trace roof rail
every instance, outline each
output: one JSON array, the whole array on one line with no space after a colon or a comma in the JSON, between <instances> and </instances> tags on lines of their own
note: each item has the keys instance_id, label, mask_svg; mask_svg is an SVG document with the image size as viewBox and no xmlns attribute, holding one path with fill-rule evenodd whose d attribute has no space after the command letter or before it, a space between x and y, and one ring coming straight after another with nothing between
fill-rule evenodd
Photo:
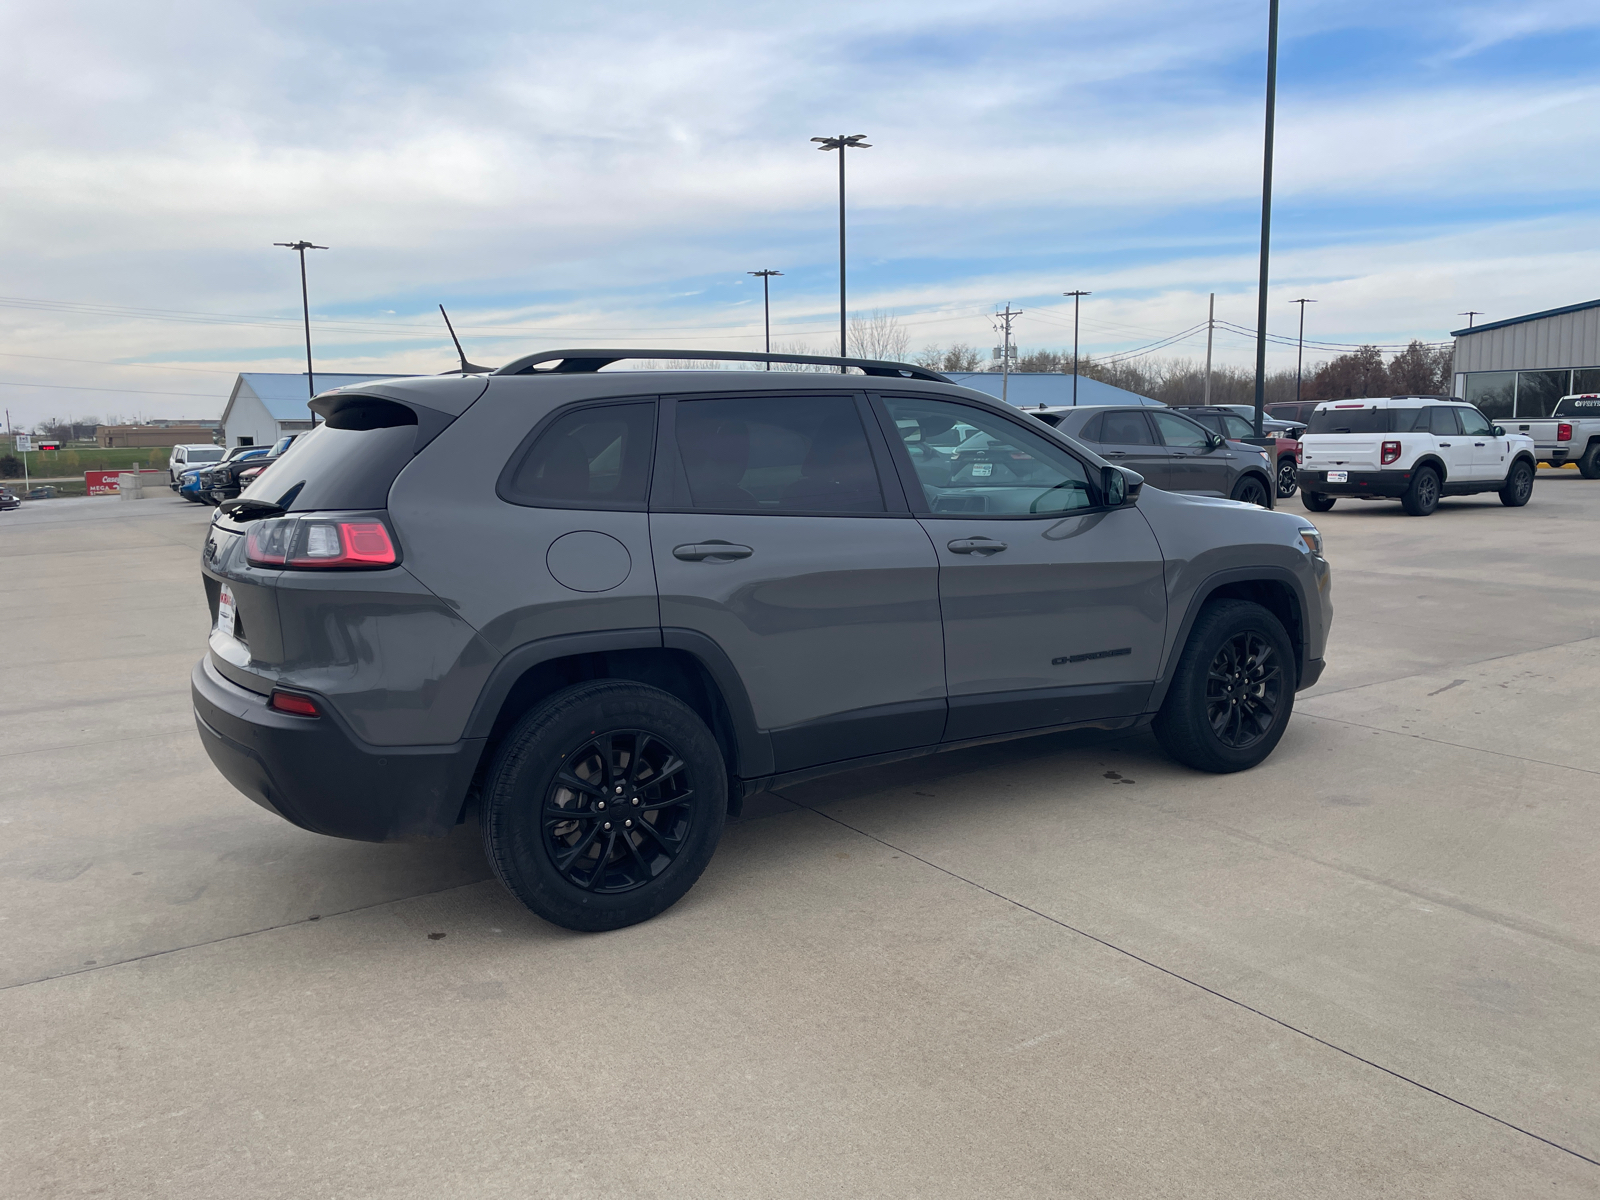
<instances>
[{"instance_id":1,"label":"roof rail","mask_svg":"<svg viewBox=\"0 0 1600 1200\"><path fill-rule=\"evenodd\" d=\"M931 369L904 363L857 358L790 354L749 353L724 351L631 349L566 349L545 351L519 358L494 371L498 375L592 373L615 362L625 360L655 360L759 362L856 367L869 376L913 379L944 383L953 383L944 375ZM540 363L557 362L555 367L536 369Z\"/></svg>"}]
</instances>

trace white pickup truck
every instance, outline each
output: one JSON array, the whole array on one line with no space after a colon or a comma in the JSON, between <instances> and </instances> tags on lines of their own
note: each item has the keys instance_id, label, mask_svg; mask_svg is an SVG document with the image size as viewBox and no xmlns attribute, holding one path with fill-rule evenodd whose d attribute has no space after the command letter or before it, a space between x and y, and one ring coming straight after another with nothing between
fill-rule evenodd
<instances>
[{"instance_id":1,"label":"white pickup truck","mask_svg":"<svg viewBox=\"0 0 1600 1200\"><path fill-rule=\"evenodd\" d=\"M1556 467L1575 461L1586 479L1600 479L1600 392L1564 396L1558 402L1548 419L1506 418L1501 421L1508 431L1533 438L1536 460Z\"/></svg>"}]
</instances>

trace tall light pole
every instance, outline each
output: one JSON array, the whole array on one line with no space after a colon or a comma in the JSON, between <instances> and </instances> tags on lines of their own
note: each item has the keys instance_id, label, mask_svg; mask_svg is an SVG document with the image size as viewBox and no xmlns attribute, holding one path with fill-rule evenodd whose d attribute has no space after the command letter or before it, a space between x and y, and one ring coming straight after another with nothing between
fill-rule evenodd
<instances>
[{"instance_id":1,"label":"tall light pole","mask_svg":"<svg viewBox=\"0 0 1600 1200\"><path fill-rule=\"evenodd\" d=\"M1076 290L1062 294L1074 299L1074 337L1072 405L1077 406L1077 394L1079 359L1079 306L1081 297L1091 295L1090 291Z\"/></svg>"},{"instance_id":2,"label":"tall light pole","mask_svg":"<svg viewBox=\"0 0 1600 1200\"><path fill-rule=\"evenodd\" d=\"M1477 310L1469 310L1468 312L1460 313L1456 315L1467 315L1469 318L1469 329L1473 327L1473 321L1476 315L1485 315Z\"/></svg>"},{"instance_id":3,"label":"tall light pole","mask_svg":"<svg viewBox=\"0 0 1600 1200\"><path fill-rule=\"evenodd\" d=\"M1212 357L1214 326L1214 306L1215 296L1214 292L1210 294L1208 309L1206 362L1204 381L1203 404L1209 407L1211 400Z\"/></svg>"},{"instance_id":4,"label":"tall light pole","mask_svg":"<svg viewBox=\"0 0 1600 1200\"><path fill-rule=\"evenodd\" d=\"M765 351L769 356L772 351L770 332L770 303L769 282L771 277L781 276L782 272L774 270L747 271L747 274L761 278L763 283L764 318L765 338ZM771 371L771 362L767 361L766 370Z\"/></svg>"},{"instance_id":5,"label":"tall light pole","mask_svg":"<svg viewBox=\"0 0 1600 1200\"><path fill-rule=\"evenodd\" d=\"M1299 328L1299 340L1297 352L1296 389L1296 401L1300 402L1301 394L1305 309L1305 304L1318 302L1316 300L1300 298L1290 302L1300 305Z\"/></svg>"},{"instance_id":6,"label":"tall light pole","mask_svg":"<svg viewBox=\"0 0 1600 1200\"><path fill-rule=\"evenodd\" d=\"M1255 379L1254 434L1258 439L1263 437L1264 404L1270 233L1278 30L1279 18L1279 0L1270 0L1265 115L1260 259L1258 289L1258 313Z\"/></svg>"},{"instance_id":7,"label":"tall light pole","mask_svg":"<svg viewBox=\"0 0 1600 1200\"><path fill-rule=\"evenodd\" d=\"M819 144L818 149L822 151L839 150L839 241L840 319L840 357L848 357L846 303L846 264L845 151L850 148L870 148L870 144L863 142L864 134L830 137L812 137L812 141ZM840 366L840 373L846 373L846 367Z\"/></svg>"},{"instance_id":8,"label":"tall light pole","mask_svg":"<svg viewBox=\"0 0 1600 1200\"><path fill-rule=\"evenodd\" d=\"M274 245L295 250L299 254L302 283L302 293L308 381L308 399L314 398L315 394L310 331L309 326L309 310L304 253L307 249L324 250L329 247L316 245L304 240L291 243L275 243Z\"/></svg>"}]
</instances>

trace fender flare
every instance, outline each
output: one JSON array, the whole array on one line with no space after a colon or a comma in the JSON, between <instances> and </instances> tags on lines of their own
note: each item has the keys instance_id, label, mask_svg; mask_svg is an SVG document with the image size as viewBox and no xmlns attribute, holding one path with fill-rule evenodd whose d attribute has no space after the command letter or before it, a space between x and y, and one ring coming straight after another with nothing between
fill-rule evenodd
<instances>
[{"instance_id":1,"label":"fender flare","mask_svg":"<svg viewBox=\"0 0 1600 1200\"><path fill-rule=\"evenodd\" d=\"M1423 466L1431 466L1439 476L1441 484L1448 480L1449 475L1447 466L1436 454L1426 453L1416 460L1407 470L1413 474Z\"/></svg>"}]
</instances>

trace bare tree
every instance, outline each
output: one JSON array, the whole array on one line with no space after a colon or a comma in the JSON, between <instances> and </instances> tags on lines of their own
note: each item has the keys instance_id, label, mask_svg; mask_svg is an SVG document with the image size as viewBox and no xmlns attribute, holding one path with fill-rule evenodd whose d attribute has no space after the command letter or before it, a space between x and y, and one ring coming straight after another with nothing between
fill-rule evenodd
<instances>
[{"instance_id":1,"label":"bare tree","mask_svg":"<svg viewBox=\"0 0 1600 1200\"><path fill-rule=\"evenodd\" d=\"M852 356L891 361L903 361L909 351L909 335L899 324L894 315L884 310L875 309L867 315L853 317L849 324L849 338Z\"/></svg>"},{"instance_id":2,"label":"bare tree","mask_svg":"<svg viewBox=\"0 0 1600 1200\"><path fill-rule=\"evenodd\" d=\"M936 344L927 345L909 360L934 370L960 372L974 372L979 370L981 361L979 350L964 343L956 343L947 349Z\"/></svg>"}]
</instances>

